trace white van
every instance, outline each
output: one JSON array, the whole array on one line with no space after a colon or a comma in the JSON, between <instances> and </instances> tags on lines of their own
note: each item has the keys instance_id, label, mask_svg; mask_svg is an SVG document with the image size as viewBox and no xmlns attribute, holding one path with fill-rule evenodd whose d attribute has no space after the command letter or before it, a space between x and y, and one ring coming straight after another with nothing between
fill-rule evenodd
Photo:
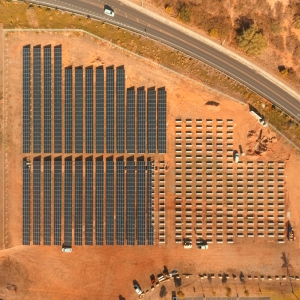
<instances>
[{"instance_id":1,"label":"white van","mask_svg":"<svg viewBox=\"0 0 300 300\"><path fill-rule=\"evenodd\" d=\"M105 14L110 16L113 17L114 17L115 14L113 10L109 8L105 8L104 11Z\"/></svg>"},{"instance_id":2,"label":"white van","mask_svg":"<svg viewBox=\"0 0 300 300\"><path fill-rule=\"evenodd\" d=\"M72 248L70 247L63 247L62 250L62 252L72 252Z\"/></svg>"}]
</instances>

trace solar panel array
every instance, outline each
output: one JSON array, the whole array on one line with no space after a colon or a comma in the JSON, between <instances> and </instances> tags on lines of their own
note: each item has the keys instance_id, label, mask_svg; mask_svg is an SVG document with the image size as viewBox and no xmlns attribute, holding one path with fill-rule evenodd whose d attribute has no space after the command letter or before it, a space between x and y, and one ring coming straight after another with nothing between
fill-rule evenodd
<instances>
[{"instance_id":1,"label":"solar panel array","mask_svg":"<svg viewBox=\"0 0 300 300\"><path fill-rule=\"evenodd\" d=\"M51 146L52 138L52 127L51 129L52 123L52 69L51 46L47 46L45 47L44 48L44 152L47 153L51 153L52 145Z\"/></svg>"},{"instance_id":2,"label":"solar panel array","mask_svg":"<svg viewBox=\"0 0 300 300\"><path fill-rule=\"evenodd\" d=\"M40 153L41 151L41 47L36 45L33 49L33 98L34 102L33 107L33 152L36 153Z\"/></svg>"},{"instance_id":3,"label":"solar panel array","mask_svg":"<svg viewBox=\"0 0 300 300\"><path fill-rule=\"evenodd\" d=\"M32 48L33 56L31 58L31 46L23 47L23 153L61 153L62 156L38 156L29 158L34 166L30 172L30 163L24 157L23 166L23 244L29 245L32 238L33 244L39 245L41 241L45 245L61 245L63 239L65 246L78 245L115 245L137 245L154 244L154 231L152 221L152 163L145 157L125 159L121 157L115 157L115 153L145 153L154 154L166 152L166 92L162 89L157 91L153 89L146 90L130 88L125 91L125 67L108 67L105 73L103 67L92 68L75 67L75 73L72 66L63 69L61 46L45 46L41 56L41 45ZM80 154L91 153L90 157L80 156L74 157L74 153ZM64 82L64 101L62 101L62 86ZM104 156L95 157L94 153L99 153ZM31 236L31 218L33 222ZM33 186L30 185L32 175ZM71 156L63 156L67 153Z\"/></svg>"},{"instance_id":4,"label":"solar panel array","mask_svg":"<svg viewBox=\"0 0 300 300\"><path fill-rule=\"evenodd\" d=\"M72 68L66 68L65 71L65 152L68 153L72 153L72 143L73 131L72 133L73 128L72 124L73 120L72 105L73 101L72 100L72 87L73 89L72 80Z\"/></svg>"},{"instance_id":5,"label":"solar panel array","mask_svg":"<svg viewBox=\"0 0 300 300\"><path fill-rule=\"evenodd\" d=\"M23 153L30 153L31 145L31 134L30 130L31 126L30 127L31 121L30 111L31 109L31 64L30 59L31 51L30 46L25 46L27 47L23 47Z\"/></svg>"}]
</instances>

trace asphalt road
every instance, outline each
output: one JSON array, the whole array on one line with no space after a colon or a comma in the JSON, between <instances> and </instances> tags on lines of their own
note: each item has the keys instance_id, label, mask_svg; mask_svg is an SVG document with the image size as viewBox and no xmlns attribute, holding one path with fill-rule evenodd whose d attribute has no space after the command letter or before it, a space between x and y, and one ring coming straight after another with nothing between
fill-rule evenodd
<instances>
[{"instance_id":1,"label":"asphalt road","mask_svg":"<svg viewBox=\"0 0 300 300\"><path fill-rule=\"evenodd\" d=\"M177 29L160 22L141 12L123 4L117 0L109 0L108 4L115 10L115 17L109 17L103 13L104 2L100 0L65 0L61 1L55 0L30 0L32 2L59 8L95 17L144 34L161 41L173 47L218 69L246 85L252 90L264 97L300 121L300 101L289 93L284 89L249 67L220 51L196 39L177 30Z\"/></svg>"}]
</instances>

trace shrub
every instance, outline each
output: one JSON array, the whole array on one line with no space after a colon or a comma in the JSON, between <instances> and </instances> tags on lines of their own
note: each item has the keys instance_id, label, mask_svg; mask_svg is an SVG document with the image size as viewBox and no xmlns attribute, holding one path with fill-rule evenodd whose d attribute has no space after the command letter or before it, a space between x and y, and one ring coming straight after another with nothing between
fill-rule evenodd
<instances>
[{"instance_id":1,"label":"shrub","mask_svg":"<svg viewBox=\"0 0 300 300\"><path fill-rule=\"evenodd\" d=\"M298 14L297 13L294 17L294 21L293 24L294 28L299 29L300 29L300 15Z\"/></svg>"},{"instance_id":2,"label":"shrub","mask_svg":"<svg viewBox=\"0 0 300 300\"><path fill-rule=\"evenodd\" d=\"M181 291L179 290L177 293L177 297L181 299L184 299L185 298L185 294Z\"/></svg>"},{"instance_id":3,"label":"shrub","mask_svg":"<svg viewBox=\"0 0 300 300\"><path fill-rule=\"evenodd\" d=\"M289 72L288 71L287 69L284 69L280 71L282 77L287 77Z\"/></svg>"},{"instance_id":4,"label":"shrub","mask_svg":"<svg viewBox=\"0 0 300 300\"><path fill-rule=\"evenodd\" d=\"M209 30L209 35L214 38L218 38L219 36L219 32L217 28L211 28L213 29Z\"/></svg>"},{"instance_id":5,"label":"shrub","mask_svg":"<svg viewBox=\"0 0 300 300\"><path fill-rule=\"evenodd\" d=\"M273 35L275 36L271 36L270 41L273 46L278 50L280 51L284 51L285 49L284 44L284 40L282 35Z\"/></svg>"},{"instance_id":6,"label":"shrub","mask_svg":"<svg viewBox=\"0 0 300 300\"><path fill-rule=\"evenodd\" d=\"M189 7L184 3L183 2L180 6L180 7L178 11L178 16L179 20L183 22L184 23L189 23L191 19L191 12Z\"/></svg>"},{"instance_id":7,"label":"shrub","mask_svg":"<svg viewBox=\"0 0 300 300\"><path fill-rule=\"evenodd\" d=\"M251 55L260 55L267 47L267 41L265 37L258 29L255 25L251 25L249 29L242 31L242 33L241 34L237 36L237 40L238 46L248 54Z\"/></svg>"},{"instance_id":8,"label":"shrub","mask_svg":"<svg viewBox=\"0 0 300 300\"><path fill-rule=\"evenodd\" d=\"M167 4L165 7L165 12L170 15L173 15L174 11L173 12L173 7L171 7L171 6Z\"/></svg>"},{"instance_id":9,"label":"shrub","mask_svg":"<svg viewBox=\"0 0 300 300\"><path fill-rule=\"evenodd\" d=\"M226 287L226 297L231 297L232 291L230 287Z\"/></svg>"},{"instance_id":10,"label":"shrub","mask_svg":"<svg viewBox=\"0 0 300 300\"><path fill-rule=\"evenodd\" d=\"M250 294L249 291L249 290L245 289L244 293L248 298Z\"/></svg>"}]
</instances>

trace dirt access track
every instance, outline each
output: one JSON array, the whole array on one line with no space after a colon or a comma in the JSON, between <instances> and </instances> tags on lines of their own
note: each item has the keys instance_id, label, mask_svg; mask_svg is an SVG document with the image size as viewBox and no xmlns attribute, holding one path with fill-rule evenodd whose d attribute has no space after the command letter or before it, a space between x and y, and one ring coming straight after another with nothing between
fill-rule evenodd
<instances>
[{"instance_id":1,"label":"dirt access track","mask_svg":"<svg viewBox=\"0 0 300 300\"><path fill-rule=\"evenodd\" d=\"M1 54L5 71L0 73L4 78L5 87L4 108L4 119L1 113L2 132L1 163L0 183L4 182L5 194L1 193L1 214L5 219L0 226L1 245L3 249L0 253L0 298L9 299L137 299L137 295L133 289L132 281L136 279L144 290L150 290L150 275L161 273L165 264L169 270L176 269L181 273L189 273L194 275L189 279L183 278L182 289L187 296L215 296L226 297L225 285L232 289L232 297L236 294L243 295L246 288L252 296L269 296L273 299L293 299L291 282L295 293L300 298L299 280L275 280L276 275L287 275L287 269L283 267L282 255L284 251L289 258L289 270L292 276L300 276L299 245L299 237L292 243L287 241L281 245L276 242L249 238L234 244L211 244L208 250L200 250L195 247L186 251L181 244L175 244L174 227L174 195L169 187L172 183L166 174L166 245L144 246L73 246L73 253L63 253L60 246L22 246L22 50L25 45L63 45L63 66L124 66L126 73L126 87L157 86L166 88L168 97L168 133L166 163L174 161L175 129L175 118L183 118L229 118L234 120L237 143L246 148L249 141L246 134L251 130L259 131L260 126L249 113L247 107L180 75L104 41L80 32L36 32L1 32ZM258 159L263 160L285 161L285 205L290 214L291 221L297 237L300 230L299 223L300 205L298 200L299 190L298 182L300 157L298 152L289 145L285 139L275 133L268 127L264 131L264 135L277 136L276 143ZM225 273L232 274L245 274L246 283L241 284L239 280L233 281L232 276L224 285L216 274ZM200 281L198 274L213 273L217 276L211 284L206 280ZM159 299L159 286L145 295L145 299ZM272 276L273 280L248 280L247 275ZM176 290L173 281L165 282L169 298L172 290ZM204 105L209 101L218 102L218 106ZM17 291L9 285L17 286Z\"/></svg>"}]
</instances>

